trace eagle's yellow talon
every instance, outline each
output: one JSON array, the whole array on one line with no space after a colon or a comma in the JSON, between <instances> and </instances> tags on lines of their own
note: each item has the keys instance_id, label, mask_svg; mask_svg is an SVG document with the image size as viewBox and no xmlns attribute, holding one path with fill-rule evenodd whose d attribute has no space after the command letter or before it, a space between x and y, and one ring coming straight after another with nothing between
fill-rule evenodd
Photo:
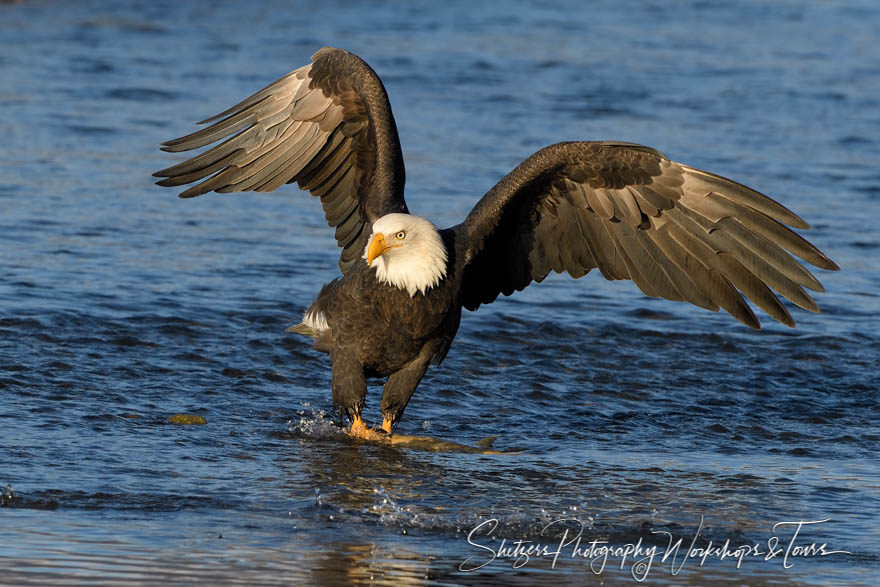
<instances>
[{"instance_id":1,"label":"eagle's yellow talon","mask_svg":"<svg viewBox=\"0 0 880 587\"><path fill-rule=\"evenodd\" d=\"M349 435L354 438L371 441L388 441L390 438L390 432L386 431L383 423L383 427L382 431L368 428L365 423L359 415L358 415L353 418L352 424L349 430Z\"/></svg>"},{"instance_id":2,"label":"eagle's yellow talon","mask_svg":"<svg viewBox=\"0 0 880 587\"><path fill-rule=\"evenodd\" d=\"M365 438L369 430L360 416L361 415L355 415L352 422L349 432L349 435L356 438Z\"/></svg>"},{"instance_id":3,"label":"eagle's yellow talon","mask_svg":"<svg viewBox=\"0 0 880 587\"><path fill-rule=\"evenodd\" d=\"M393 423L391 419L385 418L383 421L382 428L389 436L392 434L392 427Z\"/></svg>"}]
</instances>

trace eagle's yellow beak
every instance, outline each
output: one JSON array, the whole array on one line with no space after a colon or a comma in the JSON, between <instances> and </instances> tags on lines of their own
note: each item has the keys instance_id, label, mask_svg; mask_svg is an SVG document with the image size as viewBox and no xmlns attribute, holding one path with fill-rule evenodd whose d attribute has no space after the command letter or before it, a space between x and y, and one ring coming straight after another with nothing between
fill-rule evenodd
<instances>
[{"instance_id":1,"label":"eagle's yellow beak","mask_svg":"<svg viewBox=\"0 0 880 587\"><path fill-rule=\"evenodd\" d=\"M396 248L402 246L402 243L398 243L390 245L386 244L386 239L384 233L376 233L370 242L367 251L367 258L368 266L372 267L373 261L389 249Z\"/></svg>"}]
</instances>

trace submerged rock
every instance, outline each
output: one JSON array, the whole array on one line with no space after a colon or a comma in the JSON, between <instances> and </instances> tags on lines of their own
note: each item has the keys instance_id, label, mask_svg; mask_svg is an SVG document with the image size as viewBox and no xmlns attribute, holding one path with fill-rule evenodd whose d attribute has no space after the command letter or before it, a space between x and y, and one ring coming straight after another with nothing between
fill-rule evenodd
<instances>
[{"instance_id":1,"label":"submerged rock","mask_svg":"<svg viewBox=\"0 0 880 587\"><path fill-rule=\"evenodd\" d=\"M169 423L184 425L204 425L207 423L205 418L199 415L178 413L168 418Z\"/></svg>"}]
</instances>

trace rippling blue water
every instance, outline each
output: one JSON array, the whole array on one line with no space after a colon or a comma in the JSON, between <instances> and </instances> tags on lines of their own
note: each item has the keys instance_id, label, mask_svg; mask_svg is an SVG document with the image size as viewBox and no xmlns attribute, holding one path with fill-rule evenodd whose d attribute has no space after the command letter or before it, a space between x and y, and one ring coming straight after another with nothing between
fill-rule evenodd
<instances>
[{"instance_id":1,"label":"rippling blue water","mask_svg":"<svg viewBox=\"0 0 880 587\"><path fill-rule=\"evenodd\" d=\"M612 554L604 571L567 547L553 568L548 557L488 561L504 539L559 545L565 530L547 523L566 518L569 538L582 527L583 541L666 547L667 533L694 545L790 543L793 521L829 521L801 528L796 544L826 543L833 555L734 559L655 560L647 577L655 582L801 583L868 584L878 574L880 489L877 365L880 357L877 213L880 209L880 65L876 49L880 10L874 2L512 2L501 5L396 3L50 2L0 3L0 442L0 504L0 583L169 581L441 583L632 582L633 559ZM821 315L796 310L797 330L771 324L754 333L725 315L643 297L631 283L607 283L594 273L577 282L560 276L466 316L445 365L429 372L408 409L400 431L471 443L498 434L497 447L519 453L496 456L424 452L351 443L329 421L329 361L284 331L336 272L337 252L317 202L290 186L274 194L203 197L185 202L152 184L150 173L177 161L156 147L297 66L324 44L344 47L366 58L387 84L407 162L409 208L443 226L457 223L494 182L537 148L566 139L619 139L652 145L675 159L735 178L780 200L813 224L807 236L841 265L841 273L822 273ZM202 414L205 426L169 425L170 414ZM469 573L459 570L467 558L486 566ZM377 418L378 390L372 390L370 417Z\"/></svg>"}]
</instances>

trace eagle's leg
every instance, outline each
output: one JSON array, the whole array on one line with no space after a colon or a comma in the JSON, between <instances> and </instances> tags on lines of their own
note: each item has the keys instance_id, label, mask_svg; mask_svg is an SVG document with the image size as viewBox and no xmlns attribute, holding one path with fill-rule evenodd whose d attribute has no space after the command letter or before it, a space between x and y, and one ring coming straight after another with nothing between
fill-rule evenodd
<instances>
[{"instance_id":1,"label":"eagle's leg","mask_svg":"<svg viewBox=\"0 0 880 587\"><path fill-rule=\"evenodd\" d=\"M392 429L402 416L407 404L426 371L433 353L424 351L400 370L390 375L385 383L381 403L381 408L383 415L382 429L388 434L392 434Z\"/></svg>"},{"instance_id":2,"label":"eagle's leg","mask_svg":"<svg viewBox=\"0 0 880 587\"><path fill-rule=\"evenodd\" d=\"M358 437L364 437L369 432L361 417L361 413L365 403L367 388L363 365L358 360L354 352L340 348L331 351L332 370L331 379L332 401L335 410L346 415L352 423L349 434Z\"/></svg>"}]
</instances>

